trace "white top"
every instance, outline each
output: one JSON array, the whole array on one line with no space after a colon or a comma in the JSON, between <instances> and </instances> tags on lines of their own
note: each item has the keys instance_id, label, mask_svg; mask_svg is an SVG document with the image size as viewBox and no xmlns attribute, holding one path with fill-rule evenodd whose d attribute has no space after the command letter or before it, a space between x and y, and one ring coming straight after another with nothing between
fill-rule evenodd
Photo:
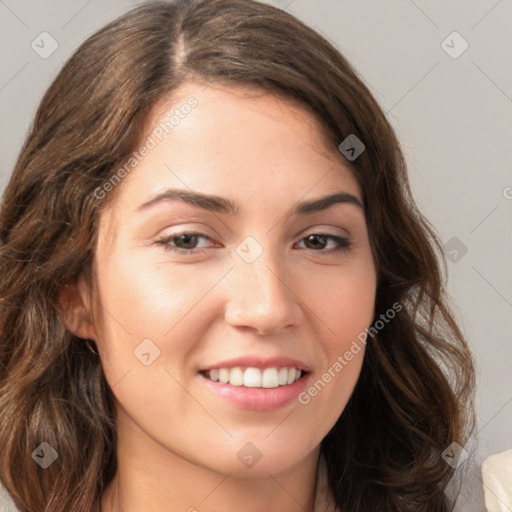
<instances>
[{"instance_id":1,"label":"white top","mask_svg":"<svg viewBox=\"0 0 512 512\"><path fill-rule=\"evenodd\" d=\"M484 487L486 508L488 512L507 512L512 510L512 449L488 457L482 464L482 474Z\"/></svg>"}]
</instances>

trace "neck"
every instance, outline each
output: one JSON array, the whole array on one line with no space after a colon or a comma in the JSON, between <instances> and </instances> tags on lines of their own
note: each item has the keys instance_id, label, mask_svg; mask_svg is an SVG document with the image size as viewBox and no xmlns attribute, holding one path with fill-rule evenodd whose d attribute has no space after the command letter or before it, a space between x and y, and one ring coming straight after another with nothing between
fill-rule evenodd
<instances>
[{"instance_id":1,"label":"neck","mask_svg":"<svg viewBox=\"0 0 512 512\"><path fill-rule=\"evenodd\" d=\"M135 427L119 430L117 452L118 467L116 475L102 495L101 512L136 512L149 509L153 512L203 512L209 510L242 510L249 512L313 512L317 479L319 447L298 463L284 471L274 473L254 467L255 472L239 474L235 471L225 474L216 471L212 468L181 456L149 438L142 442L133 435Z\"/></svg>"}]
</instances>

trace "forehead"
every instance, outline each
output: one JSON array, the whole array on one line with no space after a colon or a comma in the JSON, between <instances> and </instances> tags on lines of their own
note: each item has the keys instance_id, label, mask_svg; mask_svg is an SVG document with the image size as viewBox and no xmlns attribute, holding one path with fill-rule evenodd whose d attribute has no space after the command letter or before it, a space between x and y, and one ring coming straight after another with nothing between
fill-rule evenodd
<instances>
[{"instance_id":1,"label":"forehead","mask_svg":"<svg viewBox=\"0 0 512 512\"><path fill-rule=\"evenodd\" d=\"M327 129L314 114L296 100L250 87L187 83L156 104L149 114L139 146L153 138L152 150L123 179L109 209L109 231L115 236L115 224L120 220L119 205L134 209L147 197L167 187L176 187L231 197L238 203L240 198L259 197L266 200L262 207L274 198L273 191L279 194L282 200L300 200L318 181L326 192L342 188L362 198L350 165L331 143ZM181 116L174 116L177 124L170 126L167 120L181 111ZM182 109L192 98L196 105L191 109Z\"/></svg>"},{"instance_id":2,"label":"forehead","mask_svg":"<svg viewBox=\"0 0 512 512\"><path fill-rule=\"evenodd\" d=\"M280 91L267 91L252 85L228 84L187 82L154 105L145 122L145 133L149 134L190 98L197 99L197 106L189 117L200 122L205 130L209 129L212 135L228 132L232 126L234 134L243 135L239 131L239 124L245 120L252 120L251 125L244 126L244 133L265 123L269 138L280 129L278 142L284 143L282 130L289 131L291 136L295 137L299 136L319 151L327 155L327 147L332 151L336 147L326 126L312 110L309 106ZM182 120L176 128L187 129L189 123ZM259 132L260 138L266 134Z\"/></svg>"}]
</instances>

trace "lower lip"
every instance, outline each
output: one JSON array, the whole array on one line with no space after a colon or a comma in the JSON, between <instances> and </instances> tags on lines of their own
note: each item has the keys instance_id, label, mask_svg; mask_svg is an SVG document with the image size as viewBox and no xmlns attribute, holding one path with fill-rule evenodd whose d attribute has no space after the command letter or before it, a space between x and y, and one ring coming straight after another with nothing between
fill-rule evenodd
<instances>
[{"instance_id":1,"label":"lower lip","mask_svg":"<svg viewBox=\"0 0 512 512\"><path fill-rule=\"evenodd\" d=\"M309 374L308 373L292 384L284 386L279 386L275 388L252 388L241 386L233 386L228 383L226 384L211 380L201 374L198 375L210 389L228 401L241 408L246 409L260 411L271 411L286 406L295 400L301 392L305 389Z\"/></svg>"}]
</instances>

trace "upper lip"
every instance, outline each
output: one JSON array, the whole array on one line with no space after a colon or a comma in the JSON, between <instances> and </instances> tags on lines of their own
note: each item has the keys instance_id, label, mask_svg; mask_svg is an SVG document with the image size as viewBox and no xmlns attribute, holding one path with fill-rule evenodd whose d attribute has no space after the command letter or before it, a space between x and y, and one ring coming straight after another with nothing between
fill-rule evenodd
<instances>
[{"instance_id":1,"label":"upper lip","mask_svg":"<svg viewBox=\"0 0 512 512\"><path fill-rule=\"evenodd\" d=\"M207 367L201 369L200 371L215 369L238 367L252 367L259 368L282 367L288 367L295 368L306 371L310 371L309 367L303 362L297 359L284 356L266 358L259 356L242 356L237 358L226 360L212 364Z\"/></svg>"}]
</instances>

